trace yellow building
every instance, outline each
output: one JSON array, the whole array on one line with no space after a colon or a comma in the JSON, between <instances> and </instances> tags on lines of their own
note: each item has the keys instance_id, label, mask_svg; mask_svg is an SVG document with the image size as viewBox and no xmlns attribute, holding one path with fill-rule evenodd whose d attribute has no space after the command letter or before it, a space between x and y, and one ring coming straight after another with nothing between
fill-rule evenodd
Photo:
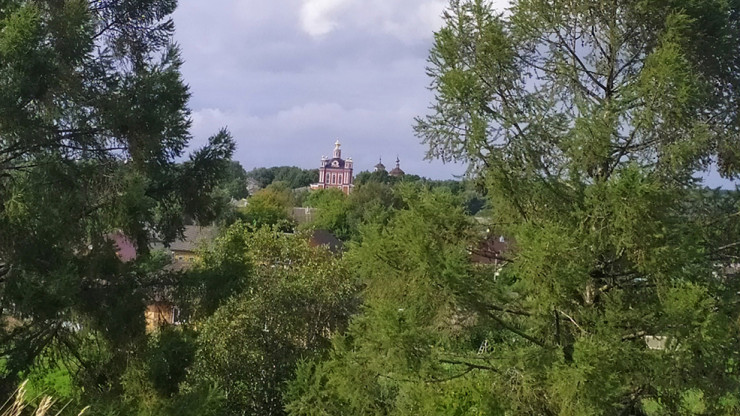
<instances>
[{"instance_id":1,"label":"yellow building","mask_svg":"<svg viewBox=\"0 0 740 416\"><path fill-rule=\"evenodd\" d=\"M217 235L217 231L216 227L208 226L186 226L182 238L173 242L167 247L159 246L171 254L173 260L172 269L177 270L183 270L192 267L193 263L200 259L199 250L214 239Z\"/></svg>"},{"instance_id":2,"label":"yellow building","mask_svg":"<svg viewBox=\"0 0 740 416\"><path fill-rule=\"evenodd\" d=\"M171 255L173 261L169 267L172 271L183 271L193 266L200 258L199 251L216 237L217 231L216 227L186 226L182 238L172 242L169 246L159 243L153 245L151 249L163 250ZM179 310L173 302L172 296L166 293L157 293L147 307L145 314L147 332L151 332L164 325L178 324L179 319Z\"/></svg>"}]
</instances>

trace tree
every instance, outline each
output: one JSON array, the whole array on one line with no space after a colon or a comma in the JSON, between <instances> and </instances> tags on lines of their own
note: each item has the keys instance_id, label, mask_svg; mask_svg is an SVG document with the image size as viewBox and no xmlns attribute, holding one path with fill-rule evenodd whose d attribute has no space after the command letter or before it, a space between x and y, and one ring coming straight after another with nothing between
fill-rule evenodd
<instances>
[{"instance_id":1,"label":"tree","mask_svg":"<svg viewBox=\"0 0 740 416\"><path fill-rule=\"evenodd\" d=\"M390 184L395 183L396 179L395 177L388 175L387 171L383 170L378 171L372 171L374 172L365 171L359 172L354 179L354 182L357 186L372 182L377 183Z\"/></svg>"},{"instance_id":2,"label":"tree","mask_svg":"<svg viewBox=\"0 0 740 416\"><path fill-rule=\"evenodd\" d=\"M225 178L221 185L225 189L226 193L230 198L238 200L249 197L249 193L247 189L247 173L238 161L231 161L225 173Z\"/></svg>"},{"instance_id":3,"label":"tree","mask_svg":"<svg viewBox=\"0 0 740 416\"><path fill-rule=\"evenodd\" d=\"M732 276L731 258L738 255L740 236L736 228L724 229L740 206L698 189L696 177L714 161L725 178L739 178L738 104L740 76L736 46L740 38L738 2L514 1L509 15L497 15L486 1L452 1L428 61L435 98L432 115L417 119L416 133L429 145L429 156L470 163L470 172L486 183L493 210L493 223L517 241L501 280L475 297L489 300L476 307L481 315L488 315L510 335L488 340L491 356L484 369L462 362L459 368L489 374L502 407L515 414L730 414L738 411L738 311L733 305L738 283ZM651 350L645 340L666 341Z\"/></svg>"},{"instance_id":4,"label":"tree","mask_svg":"<svg viewBox=\"0 0 740 416\"><path fill-rule=\"evenodd\" d=\"M450 203L433 197L407 198L408 209L395 214L386 227L364 227L360 244L349 254L363 280L365 305L344 336L336 338L330 358L301 365L288 393L290 412L298 414L416 414L420 413L616 415L731 414L738 412L738 326L736 265L740 238L734 219L738 214L738 192L712 192L700 189L694 177L714 159L725 176L737 178L737 79L738 3L515 1L509 15L497 15L486 1L452 1L429 57L435 99L432 115L417 120L417 132L430 147L430 157L469 162L471 175L486 186L496 230L514 237L502 268L473 264L466 251L476 242L474 229Z\"/></svg>"},{"instance_id":5,"label":"tree","mask_svg":"<svg viewBox=\"0 0 740 416\"><path fill-rule=\"evenodd\" d=\"M242 211L244 220L249 223L253 224L257 227L278 225L284 228L291 228L292 221L289 214L291 209L294 205L292 193L285 183L277 182L257 192L248 200L248 204Z\"/></svg>"},{"instance_id":6,"label":"tree","mask_svg":"<svg viewBox=\"0 0 740 416\"><path fill-rule=\"evenodd\" d=\"M309 225L311 227L328 230L340 239L344 240L348 239L351 233L350 227L348 221L347 197L340 189L321 189L314 190L306 197L305 205L316 209L315 217Z\"/></svg>"},{"instance_id":7,"label":"tree","mask_svg":"<svg viewBox=\"0 0 740 416\"><path fill-rule=\"evenodd\" d=\"M222 231L209 248L204 247L201 254L202 259L183 275L176 297L184 315L196 326L200 324L213 314L219 307L231 297L248 289L253 271L251 259L248 254L248 238L250 230L255 226L244 222L237 222Z\"/></svg>"},{"instance_id":8,"label":"tree","mask_svg":"<svg viewBox=\"0 0 740 416\"><path fill-rule=\"evenodd\" d=\"M292 166L279 166L281 167L261 168L256 168L247 173L247 176L256 180L260 187L264 188L276 181L285 182L289 188L294 189L308 186L312 183L318 182L318 169L307 170Z\"/></svg>"},{"instance_id":9,"label":"tree","mask_svg":"<svg viewBox=\"0 0 740 416\"><path fill-rule=\"evenodd\" d=\"M380 183L369 182L355 188L347 199L347 222L351 239L357 239L361 237L361 228L367 224L385 224L392 216L394 210L402 208L404 203L398 192L399 186L393 187Z\"/></svg>"},{"instance_id":10,"label":"tree","mask_svg":"<svg viewBox=\"0 0 740 416\"><path fill-rule=\"evenodd\" d=\"M31 365L43 350L54 347L56 356L74 362L80 373L96 373L78 352L85 334L96 333L111 344L114 357L125 357L135 339L143 333L143 309L146 289L155 283L158 274L148 268L147 244L154 235L170 241L181 233L185 217L206 223L217 215L211 195L235 146L226 130L211 137L207 146L193 153L181 164L189 139L188 89L180 77L181 58L172 41L174 0L138 1L35 1L9 0L0 6L0 79L3 86L0 96L0 230L0 291L3 322L0 331L0 355L4 362L2 388L13 388L18 372ZM121 230L139 248L140 260L122 265L108 236ZM115 386L115 380L99 378L98 385Z\"/></svg>"},{"instance_id":11,"label":"tree","mask_svg":"<svg viewBox=\"0 0 740 416\"><path fill-rule=\"evenodd\" d=\"M476 268L470 263L468 248L475 236L473 220L465 215L461 200L443 188L431 191L406 186L401 192L405 207L392 212L388 222L365 225L358 243L344 256L364 285L362 312L353 318L347 331L334 339L332 352L327 359L302 362L286 393L287 408L292 415L391 414L499 414L498 398L485 389L495 379L484 371L471 371L490 367L488 361L476 353L485 336L507 336L491 327L492 321L484 316L476 317L467 306L457 299L489 283L492 274L490 268Z\"/></svg>"},{"instance_id":12,"label":"tree","mask_svg":"<svg viewBox=\"0 0 740 416\"><path fill-rule=\"evenodd\" d=\"M307 234L288 235L274 229L262 228L252 233L243 234L247 249L245 253L255 270L250 280L249 289L235 295L216 311L203 325L198 340L198 350L189 382L190 386L215 385L223 391L226 399L224 414L283 414L282 392L286 381L291 378L298 360L321 356L329 346L331 337L345 328L347 320L356 307L356 285L344 262L322 247L309 247ZM216 246L214 251L233 249Z\"/></svg>"},{"instance_id":13,"label":"tree","mask_svg":"<svg viewBox=\"0 0 740 416\"><path fill-rule=\"evenodd\" d=\"M368 171L364 171L357 174L354 181L356 185L362 185L371 182L393 185L402 182L416 182L426 180L426 178L423 178L417 175L409 174L405 174L401 176L392 176L384 170L370 172Z\"/></svg>"},{"instance_id":14,"label":"tree","mask_svg":"<svg viewBox=\"0 0 740 416\"><path fill-rule=\"evenodd\" d=\"M336 189L312 191L305 204L316 209L315 219L306 226L310 227L329 230L339 238L345 241L359 238L361 225L369 223L384 223L389 217L392 210L401 206L402 202L391 186L377 182L368 182L362 185L357 186L349 196L345 196L342 192Z\"/></svg>"}]
</instances>

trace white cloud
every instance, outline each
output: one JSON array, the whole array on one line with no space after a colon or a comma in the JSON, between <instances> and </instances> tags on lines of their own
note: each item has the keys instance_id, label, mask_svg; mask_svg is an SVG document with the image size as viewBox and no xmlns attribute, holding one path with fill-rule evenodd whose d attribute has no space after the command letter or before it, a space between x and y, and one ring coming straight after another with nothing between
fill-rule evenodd
<instances>
[{"instance_id":1,"label":"white cloud","mask_svg":"<svg viewBox=\"0 0 740 416\"><path fill-rule=\"evenodd\" d=\"M416 2L412 7L411 3L406 10L402 10L398 13L383 17L382 26L384 32L395 37L404 42L408 43L427 39L431 38L433 33L438 30L442 25L442 20L441 15L448 2L443 0Z\"/></svg>"},{"instance_id":2,"label":"white cloud","mask_svg":"<svg viewBox=\"0 0 740 416\"><path fill-rule=\"evenodd\" d=\"M310 35L316 37L324 35L329 33L339 26L336 20L336 15L342 8L348 4L348 0L304 0L301 10L300 17L302 28Z\"/></svg>"},{"instance_id":3,"label":"white cloud","mask_svg":"<svg viewBox=\"0 0 740 416\"><path fill-rule=\"evenodd\" d=\"M447 3L445 0L361 0L303 0L300 17L302 29L312 37L321 37L340 29L370 33L378 33L392 36L404 42L409 42L430 37L432 32L439 28L441 22L439 16Z\"/></svg>"},{"instance_id":4,"label":"white cloud","mask_svg":"<svg viewBox=\"0 0 740 416\"><path fill-rule=\"evenodd\" d=\"M438 30L442 24L441 14L450 2L446 0L302 0L301 15L301 22L303 30L311 36L320 37L342 29L367 33L388 35L406 43L411 43L430 39L434 31ZM509 0L494 0L493 3L496 8L503 11L510 4Z\"/></svg>"}]
</instances>

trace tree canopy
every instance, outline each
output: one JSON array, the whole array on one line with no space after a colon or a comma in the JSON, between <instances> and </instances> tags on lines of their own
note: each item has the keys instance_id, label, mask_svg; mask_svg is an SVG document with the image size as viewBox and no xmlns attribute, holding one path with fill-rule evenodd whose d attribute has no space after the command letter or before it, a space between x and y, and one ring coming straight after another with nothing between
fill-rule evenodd
<instances>
[{"instance_id":1,"label":"tree canopy","mask_svg":"<svg viewBox=\"0 0 740 416\"><path fill-rule=\"evenodd\" d=\"M348 319L357 306L357 285L342 259L334 256L324 247L310 247L307 234L285 234L274 229L264 228L252 232L238 224L229 231L242 235L242 252L253 266L253 271L249 276L249 290L242 291L227 301L203 324L198 341L198 349L189 384L217 385L228 398L221 414L284 414L282 395L286 382L292 378L298 360L321 356L330 344L330 339L345 328ZM234 250L233 240L228 239L225 246L216 246L215 252Z\"/></svg>"},{"instance_id":2,"label":"tree canopy","mask_svg":"<svg viewBox=\"0 0 740 416\"><path fill-rule=\"evenodd\" d=\"M247 198L249 196L247 179L248 179L247 173L239 162L235 161L231 161L226 170L224 179L221 186L229 197L236 200Z\"/></svg>"},{"instance_id":3,"label":"tree canopy","mask_svg":"<svg viewBox=\"0 0 740 416\"><path fill-rule=\"evenodd\" d=\"M286 183L282 182L274 182L266 188L258 191L249 198L247 206L240 210L241 215L246 222L253 224L257 227L278 225L284 229L288 229L292 228L291 209L295 205L293 193Z\"/></svg>"},{"instance_id":4,"label":"tree canopy","mask_svg":"<svg viewBox=\"0 0 740 416\"><path fill-rule=\"evenodd\" d=\"M305 226L309 227L328 230L344 241L358 238L360 234L360 229L364 224L382 221L389 216L391 211L401 205L401 201L393 187L379 182L369 182L362 185L355 187L352 193L346 195L337 189L325 189L312 191L305 201L305 205L316 209L313 220Z\"/></svg>"},{"instance_id":5,"label":"tree canopy","mask_svg":"<svg viewBox=\"0 0 740 416\"><path fill-rule=\"evenodd\" d=\"M318 182L318 169L303 169L293 166L278 166L280 167L260 168L256 168L246 173L247 177L256 180L260 188L264 188L275 182L285 182L290 189L294 189L303 187L307 187L312 183Z\"/></svg>"},{"instance_id":6,"label":"tree canopy","mask_svg":"<svg viewBox=\"0 0 740 416\"><path fill-rule=\"evenodd\" d=\"M0 146L0 291L4 324L0 326L0 355L3 359L2 377L9 381L2 388L13 388L18 371L29 367L45 348L55 346L62 357L75 361L83 371L88 363L79 353L85 334L75 330L83 321L86 329L103 335L121 354L134 335L143 331L143 284L152 277L143 270L149 241L155 236L167 241L180 234L186 217L205 223L218 215L210 195L235 147L227 131L216 133L203 148L186 155L191 121L187 104L189 92L180 75L181 58L172 41L173 23L169 17L177 3L170 0L140 1L37 1L9 0L0 7ZM117 261L110 234L123 232L143 256L141 261L125 265Z\"/></svg>"},{"instance_id":7,"label":"tree canopy","mask_svg":"<svg viewBox=\"0 0 740 416\"><path fill-rule=\"evenodd\" d=\"M489 376L495 378L502 407L518 414L729 414L737 411L738 378L735 352L738 346L738 316L733 304L738 285L733 264L740 235L723 227L738 211L736 192L728 201L716 193L699 190L697 177L714 162L726 178L738 178L738 55L740 3L730 2L514 1L508 14L498 14L487 1L454 1L445 14L445 26L436 34L428 69L436 97L430 115L417 119L416 133L429 145L429 157L470 162L470 172L484 181L493 207L492 223L515 240L516 246L496 291L507 295L490 305L512 337L489 342L491 353ZM722 209L704 211L707 204ZM655 339L666 342L652 349Z\"/></svg>"}]
</instances>

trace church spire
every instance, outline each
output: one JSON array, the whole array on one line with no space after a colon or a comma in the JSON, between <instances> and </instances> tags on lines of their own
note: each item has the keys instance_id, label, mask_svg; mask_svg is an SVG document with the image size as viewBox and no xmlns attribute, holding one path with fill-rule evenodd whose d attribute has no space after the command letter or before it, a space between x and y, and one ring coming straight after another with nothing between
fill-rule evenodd
<instances>
[{"instance_id":1,"label":"church spire","mask_svg":"<svg viewBox=\"0 0 740 416\"><path fill-rule=\"evenodd\" d=\"M333 153L333 158L341 158L341 144L338 139L335 143L335 147Z\"/></svg>"},{"instance_id":2,"label":"church spire","mask_svg":"<svg viewBox=\"0 0 740 416\"><path fill-rule=\"evenodd\" d=\"M405 173L400 167L400 160L398 156L397 155L396 161L396 165L394 169L389 172L390 177L391 176L396 176L396 177L405 175Z\"/></svg>"},{"instance_id":3,"label":"church spire","mask_svg":"<svg viewBox=\"0 0 740 416\"><path fill-rule=\"evenodd\" d=\"M385 171L386 169L384 165L382 163L382 157L379 157L379 162L375 167L374 171L378 172L379 171Z\"/></svg>"}]
</instances>

